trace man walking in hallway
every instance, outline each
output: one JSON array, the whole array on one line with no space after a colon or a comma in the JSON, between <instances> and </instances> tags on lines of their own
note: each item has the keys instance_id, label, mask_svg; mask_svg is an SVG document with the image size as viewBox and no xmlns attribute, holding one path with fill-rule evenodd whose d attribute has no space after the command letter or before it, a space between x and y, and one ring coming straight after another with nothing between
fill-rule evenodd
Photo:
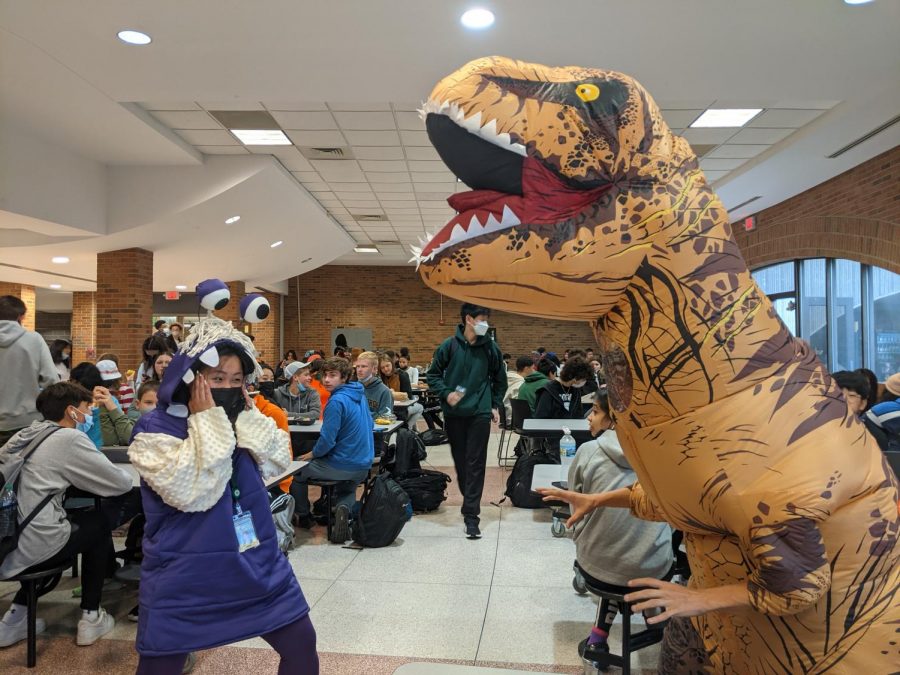
<instances>
[{"instance_id":1,"label":"man walking in hallway","mask_svg":"<svg viewBox=\"0 0 900 675\"><path fill-rule=\"evenodd\" d=\"M464 519L466 536L471 539L480 538L480 503L484 485L488 444L492 420L499 423L499 411L507 386L507 379L501 351L493 339L487 336L490 309L467 303L462 305L460 313L461 321L455 335L445 339L436 350L427 374L429 388L437 394L440 400L457 477L458 487L463 496L462 514Z\"/></svg>"}]
</instances>

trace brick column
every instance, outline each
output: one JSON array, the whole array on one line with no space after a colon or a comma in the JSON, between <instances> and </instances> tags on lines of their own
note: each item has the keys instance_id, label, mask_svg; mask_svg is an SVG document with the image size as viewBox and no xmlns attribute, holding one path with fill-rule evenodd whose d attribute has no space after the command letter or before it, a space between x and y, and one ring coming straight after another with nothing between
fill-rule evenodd
<instances>
[{"instance_id":1,"label":"brick column","mask_svg":"<svg viewBox=\"0 0 900 675\"><path fill-rule=\"evenodd\" d=\"M298 295L299 291L299 277L293 277L288 280L288 295L283 298L282 302L284 317L284 350L292 349L297 350L301 349L300 338L300 324Z\"/></svg>"},{"instance_id":2,"label":"brick column","mask_svg":"<svg viewBox=\"0 0 900 675\"><path fill-rule=\"evenodd\" d=\"M26 306L26 312L22 324L27 330L35 330L36 307L34 286L9 282L0 282L0 295L11 295L20 298Z\"/></svg>"},{"instance_id":3,"label":"brick column","mask_svg":"<svg viewBox=\"0 0 900 675\"><path fill-rule=\"evenodd\" d=\"M265 320L250 327L255 339L254 343L257 350L261 355L261 359L270 365L276 366L279 360L280 340L280 322L282 298L279 293L261 293L268 300L271 309L269 317Z\"/></svg>"},{"instance_id":4,"label":"brick column","mask_svg":"<svg viewBox=\"0 0 900 675\"><path fill-rule=\"evenodd\" d=\"M97 355L96 348L96 298L94 292L73 292L71 327L72 351L72 360L73 366L84 360L95 360Z\"/></svg>"},{"instance_id":5,"label":"brick column","mask_svg":"<svg viewBox=\"0 0 900 675\"><path fill-rule=\"evenodd\" d=\"M96 328L96 353L111 352L117 354L122 368L134 368L141 361L141 345L143 340L152 333L153 252L142 249L133 248L99 253L97 257Z\"/></svg>"}]
</instances>

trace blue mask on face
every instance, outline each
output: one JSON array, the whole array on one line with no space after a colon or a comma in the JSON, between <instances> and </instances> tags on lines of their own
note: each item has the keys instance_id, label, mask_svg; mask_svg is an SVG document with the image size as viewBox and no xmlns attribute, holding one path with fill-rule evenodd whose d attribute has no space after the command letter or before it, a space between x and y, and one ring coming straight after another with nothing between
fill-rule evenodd
<instances>
[{"instance_id":1,"label":"blue mask on face","mask_svg":"<svg viewBox=\"0 0 900 675\"><path fill-rule=\"evenodd\" d=\"M77 418L74 414L70 417L76 422L76 429L83 432L83 433L88 434L89 430L93 427L94 421L93 414L85 414L85 422L78 422Z\"/></svg>"}]
</instances>

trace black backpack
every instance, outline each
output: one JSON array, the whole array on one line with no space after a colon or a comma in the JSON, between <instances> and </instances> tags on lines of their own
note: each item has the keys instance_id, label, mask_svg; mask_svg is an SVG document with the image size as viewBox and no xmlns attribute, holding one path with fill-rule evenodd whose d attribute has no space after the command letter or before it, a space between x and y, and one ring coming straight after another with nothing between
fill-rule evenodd
<instances>
[{"instance_id":1,"label":"black backpack","mask_svg":"<svg viewBox=\"0 0 900 675\"><path fill-rule=\"evenodd\" d=\"M447 498L445 493L448 485L452 481L449 475L442 472L433 470L414 469L405 473L395 475L395 480L409 496L414 512L429 512L437 509Z\"/></svg>"},{"instance_id":2,"label":"black backpack","mask_svg":"<svg viewBox=\"0 0 900 675\"><path fill-rule=\"evenodd\" d=\"M425 448L425 444L417 432L401 428L396 433L395 442L389 446L382 460L382 466L389 467L390 473L394 476L406 473L412 470L421 468L421 461L427 458L427 452Z\"/></svg>"},{"instance_id":3,"label":"black backpack","mask_svg":"<svg viewBox=\"0 0 900 675\"><path fill-rule=\"evenodd\" d=\"M365 547L384 547L394 542L406 523L412 516L412 508L409 496L387 473L380 473L367 482L360 503L360 507L353 520L352 527L352 537L355 542Z\"/></svg>"},{"instance_id":4,"label":"black backpack","mask_svg":"<svg viewBox=\"0 0 900 675\"><path fill-rule=\"evenodd\" d=\"M533 454L522 455L517 458L507 481L505 494L515 507L532 509L544 508L548 505L542 501L543 497L539 493L532 492L531 487L534 469L535 465L552 464L560 464L559 456L554 457L544 453L538 452Z\"/></svg>"},{"instance_id":5,"label":"black backpack","mask_svg":"<svg viewBox=\"0 0 900 675\"><path fill-rule=\"evenodd\" d=\"M448 438L446 433L441 429L430 429L421 433L421 439L426 446L434 446L448 443Z\"/></svg>"}]
</instances>

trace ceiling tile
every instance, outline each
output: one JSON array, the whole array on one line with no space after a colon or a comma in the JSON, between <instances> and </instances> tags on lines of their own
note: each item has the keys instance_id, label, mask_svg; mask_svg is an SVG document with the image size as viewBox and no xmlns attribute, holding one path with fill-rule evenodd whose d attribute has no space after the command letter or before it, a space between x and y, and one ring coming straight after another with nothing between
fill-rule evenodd
<instances>
[{"instance_id":1,"label":"ceiling tile","mask_svg":"<svg viewBox=\"0 0 900 675\"><path fill-rule=\"evenodd\" d=\"M797 128L802 127L821 115L825 111L821 110L772 109L765 111L752 120L747 127L752 128Z\"/></svg>"},{"instance_id":2,"label":"ceiling tile","mask_svg":"<svg viewBox=\"0 0 900 675\"><path fill-rule=\"evenodd\" d=\"M386 200L415 201L416 197L414 193L410 191L406 192L388 192L376 191L376 194L379 199Z\"/></svg>"},{"instance_id":3,"label":"ceiling tile","mask_svg":"<svg viewBox=\"0 0 900 675\"><path fill-rule=\"evenodd\" d=\"M431 146L431 142L430 142L426 131L401 130L400 135L403 145L408 146Z\"/></svg>"},{"instance_id":4,"label":"ceiling tile","mask_svg":"<svg viewBox=\"0 0 900 675\"><path fill-rule=\"evenodd\" d=\"M406 225L412 226L418 223L420 226L422 220L416 209L416 213L398 213L398 211L408 211L408 209L385 208L386 212L391 216L392 221Z\"/></svg>"},{"instance_id":5,"label":"ceiling tile","mask_svg":"<svg viewBox=\"0 0 900 675\"><path fill-rule=\"evenodd\" d=\"M705 158L712 159L720 159L739 158L748 159L756 156L770 147L769 145L755 145L725 144L715 149L706 155Z\"/></svg>"},{"instance_id":6,"label":"ceiling tile","mask_svg":"<svg viewBox=\"0 0 900 675\"><path fill-rule=\"evenodd\" d=\"M326 181L365 182L365 176L355 160L312 160L311 163L315 169Z\"/></svg>"},{"instance_id":7,"label":"ceiling tile","mask_svg":"<svg viewBox=\"0 0 900 675\"><path fill-rule=\"evenodd\" d=\"M657 104L661 110L705 110L716 102L714 99L707 99L702 99L689 100L671 99L666 99L656 100Z\"/></svg>"},{"instance_id":8,"label":"ceiling tile","mask_svg":"<svg viewBox=\"0 0 900 675\"><path fill-rule=\"evenodd\" d=\"M409 160L434 160L441 161L440 155L434 147L416 147L408 146L404 148L406 155Z\"/></svg>"},{"instance_id":9,"label":"ceiling tile","mask_svg":"<svg viewBox=\"0 0 900 675\"><path fill-rule=\"evenodd\" d=\"M287 130L286 133L293 143L299 146L314 147L343 147L347 145L347 141L343 136L340 131L318 130Z\"/></svg>"},{"instance_id":10,"label":"ceiling tile","mask_svg":"<svg viewBox=\"0 0 900 675\"><path fill-rule=\"evenodd\" d=\"M330 187L328 183L319 181L320 182L316 182L311 181L309 182L304 182L302 183L305 188L311 192L325 192L330 190Z\"/></svg>"},{"instance_id":11,"label":"ceiling tile","mask_svg":"<svg viewBox=\"0 0 900 675\"><path fill-rule=\"evenodd\" d=\"M393 206L391 207L385 207L386 212L390 214L393 217L414 216L417 218L421 218L418 207L414 208L408 206L404 207L399 207Z\"/></svg>"},{"instance_id":12,"label":"ceiling tile","mask_svg":"<svg viewBox=\"0 0 900 675\"><path fill-rule=\"evenodd\" d=\"M683 137L690 143L695 143L704 145L713 144L717 145L727 141L739 130L736 128L690 128L685 130Z\"/></svg>"},{"instance_id":13,"label":"ceiling tile","mask_svg":"<svg viewBox=\"0 0 900 675\"><path fill-rule=\"evenodd\" d=\"M290 171L305 172L312 172L313 168L307 159L298 153L297 155L288 157L281 157L279 158L282 164Z\"/></svg>"},{"instance_id":14,"label":"ceiling tile","mask_svg":"<svg viewBox=\"0 0 900 675\"><path fill-rule=\"evenodd\" d=\"M415 173L418 172L438 172L442 174L447 174L448 170L445 164L441 161L409 161L408 163L410 171Z\"/></svg>"},{"instance_id":15,"label":"ceiling tile","mask_svg":"<svg viewBox=\"0 0 900 675\"><path fill-rule=\"evenodd\" d=\"M424 193L430 193L439 192L447 196L459 191L465 191L468 189L462 184L455 181L440 181L442 182L426 183L419 182L414 184L414 189L417 194ZM458 190L461 186L462 190Z\"/></svg>"},{"instance_id":16,"label":"ceiling tile","mask_svg":"<svg viewBox=\"0 0 900 675\"><path fill-rule=\"evenodd\" d=\"M400 141L397 132L392 130L386 131L374 131L344 130L344 135L352 146L387 146L398 145Z\"/></svg>"},{"instance_id":17,"label":"ceiling tile","mask_svg":"<svg viewBox=\"0 0 900 675\"><path fill-rule=\"evenodd\" d=\"M292 171L293 175L302 182L321 182L321 179L317 172L313 171Z\"/></svg>"},{"instance_id":18,"label":"ceiling tile","mask_svg":"<svg viewBox=\"0 0 900 675\"><path fill-rule=\"evenodd\" d=\"M704 109L682 110L664 110L660 110L663 118L671 128L683 128L687 127L703 113Z\"/></svg>"},{"instance_id":19,"label":"ceiling tile","mask_svg":"<svg viewBox=\"0 0 900 675\"><path fill-rule=\"evenodd\" d=\"M332 207L328 209L331 214L337 216L343 216L341 217L349 216L349 212L347 209L338 207Z\"/></svg>"},{"instance_id":20,"label":"ceiling tile","mask_svg":"<svg viewBox=\"0 0 900 675\"><path fill-rule=\"evenodd\" d=\"M302 102L292 101L288 102L278 101L263 101L265 107L270 111L327 111L329 107L323 102Z\"/></svg>"},{"instance_id":21,"label":"ceiling tile","mask_svg":"<svg viewBox=\"0 0 900 675\"><path fill-rule=\"evenodd\" d=\"M290 130L335 130L338 128L330 112L326 111L271 111L273 117L283 129Z\"/></svg>"},{"instance_id":22,"label":"ceiling tile","mask_svg":"<svg viewBox=\"0 0 900 675\"><path fill-rule=\"evenodd\" d=\"M412 173L412 179L414 183L444 183L455 182L456 180L455 176L448 171L445 173Z\"/></svg>"},{"instance_id":23,"label":"ceiling tile","mask_svg":"<svg viewBox=\"0 0 900 675\"><path fill-rule=\"evenodd\" d=\"M206 111L197 110L195 111L160 111L151 113L153 116L165 125L172 129L186 129L191 130L214 129L219 130L223 127L210 115Z\"/></svg>"},{"instance_id":24,"label":"ceiling tile","mask_svg":"<svg viewBox=\"0 0 900 675\"><path fill-rule=\"evenodd\" d=\"M370 182L372 189L380 193L403 192L407 192L412 190L412 183L408 182L398 183L383 183L371 181Z\"/></svg>"},{"instance_id":25,"label":"ceiling tile","mask_svg":"<svg viewBox=\"0 0 900 675\"><path fill-rule=\"evenodd\" d=\"M419 205L423 210L428 209L445 209L449 207L445 199L440 199L432 200L419 198L417 201Z\"/></svg>"},{"instance_id":26,"label":"ceiling tile","mask_svg":"<svg viewBox=\"0 0 900 675\"><path fill-rule=\"evenodd\" d=\"M240 145L239 141L227 131L221 130L179 130L175 132L192 145Z\"/></svg>"},{"instance_id":27,"label":"ceiling tile","mask_svg":"<svg viewBox=\"0 0 900 675\"><path fill-rule=\"evenodd\" d=\"M705 171L708 170L714 171L719 170L732 170L746 162L746 159L739 158L729 159L709 159L703 158L700 163L700 167Z\"/></svg>"},{"instance_id":28,"label":"ceiling tile","mask_svg":"<svg viewBox=\"0 0 900 675\"><path fill-rule=\"evenodd\" d=\"M334 102L328 101L329 108L334 111L391 111L390 103L384 102Z\"/></svg>"},{"instance_id":29,"label":"ceiling tile","mask_svg":"<svg viewBox=\"0 0 900 675\"><path fill-rule=\"evenodd\" d=\"M399 146L388 147L366 146L357 146L353 148L354 155L357 159L364 160L405 160L403 148Z\"/></svg>"},{"instance_id":30,"label":"ceiling tile","mask_svg":"<svg viewBox=\"0 0 900 675\"><path fill-rule=\"evenodd\" d=\"M255 101L235 100L224 102L209 102L199 101L200 106L209 111L253 111L265 109L261 102Z\"/></svg>"},{"instance_id":31,"label":"ceiling tile","mask_svg":"<svg viewBox=\"0 0 900 675\"><path fill-rule=\"evenodd\" d=\"M423 105L423 100L418 102L394 102L393 105L394 110L397 111L417 112Z\"/></svg>"},{"instance_id":32,"label":"ceiling tile","mask_svg":"<svg viewBox=\"0 0 900 675\"><path fill-rule=\"evenodd\" d=\"M390 200L380 199L381 203L384 208L410 208L414 207L416 203L414 199L410 200Z\"/></svg>"},{"instance_id":33,"label":"ceiling tile","mask_svg":"<svg viewBox=\"0 0 900 675\"><path fill-rule=\"evenodd\" d=\"M370 186L366 183L345 183L333 181L332 180L331 185L334 191L359 193L362 192L371 194L372 190Z\"/></svg>"},{"instance_id":34,"label":"ceiling tile","mask_svg":"<svg viewBox=\"0 0 900 675\"><path fill-rule=\"evenodd\" d=\"M196 146L197 150L204 154L211 155L226 155L249 154L248 150L242 146L238 145L236 146Z\"/></svg>"},{"instance_id":35,"label":"ceiling tile","mask_svg":"<svg viewBox=\"0 0 900 675\"><path fill-rule=\"evenodd\" d=\"M269 155L273 155L277 157L286 159L303 158L298 148L292 145L282 146L260 145L246 145L247 149L254 154Z\"/></svg>"},{"instance_id":36,"label":"ceiling tile","mask_svg":"<svg viewBox=\"0 0 900 675\"><path fill-rule=\"evenodd\" d=\"M794 129L744 128L730 140L731 143L740 144L773 144L782 140L793 133Z\"/></svg>"},{"instance_id":37,"label":"ceiling tile","mask_svg":"<svg viewBox=\"0 0 900 675\"><path fill-rule=\"evenodd\" d=\"M394 130L396 127L393 112L342 112L338 111L333 113L335 118L342 129L353 130Z\"/></svg>"},{"instance_id":38,"label":"ceiling tile","mask_svg":"<svg viewBox=\"0 0 900 675\"><path fill-rule=\"evenodd\" d=\"M410 174L407 172L383 173L379 172L373 175L371 182L375 183L376 182L380 184L391 183L409 183L411 179Z\"/></svg>"},{"instance_id":39,"label":"ceiling tile","mask_svg":"<svg viewBox=\"0 0 900 675\"><path fill-rule=\"evenodd\" d=\"M177 111L200 110L200 106L194 102L189 102L184 101L180 102L141 102L140 105L145 109L149 111Z\"/></svg>"},{"instance_id":40,"label":"ceiling tile","mask_svg":"<svg viewBox=\"0 0 900 675\"><path fill-rule=\"evenodd\" d=\"M354 210L361 208L379 208L380 206L379 202L375 199L342 199L342 203L349 209Z\"/></svg>"},{"instance_id":41,"label":"ceiling tile","mask_svg":"<svg viewBox=\"0 0 900 675\"><path fill-rule=\"evenodd\" d=\"M336 189L335 194L342 201L346 200L361 199L374 200L376 199L374 193L369 190L361 191L337 191ZM368 185L364 183L358 183L357 185L368 187ZM335 187L333 183L331 187Z\"/></svg>"},{"instance_id":42,"label":"ceiling tile","mask_svg":"<svg viewBox=\"0 0 900 675\"><path fill-rule=\"evenodd\" d=\"M364 160L360 160L360 164L363 170L367 172L400 172L406 170L407 166L404 161L386 161Z\"/></svg>"},{"instance_id":43,"label":"ceiling tile","mask_svg":"<svg viewBox=\"0 0 900 675\"><path fill-rule=\"evenodd\" d=\"M420 192L416 191L416 198L421 202L422 200L435 201L441 201L446 203L446 199L453 193L443 192Z\"/></svg>"},{"instance_id":44,"label":"ceiling tile","mask_svg":"<svg viewBox=\"0 0 900 675\"><path fill-rule=\"evenodd\" d=\"M424 128L424 122L421 118L418 112L405 112L399 111L395 113L398 128L402 130L422 131Z\"/></svg>"}]
</instances>

